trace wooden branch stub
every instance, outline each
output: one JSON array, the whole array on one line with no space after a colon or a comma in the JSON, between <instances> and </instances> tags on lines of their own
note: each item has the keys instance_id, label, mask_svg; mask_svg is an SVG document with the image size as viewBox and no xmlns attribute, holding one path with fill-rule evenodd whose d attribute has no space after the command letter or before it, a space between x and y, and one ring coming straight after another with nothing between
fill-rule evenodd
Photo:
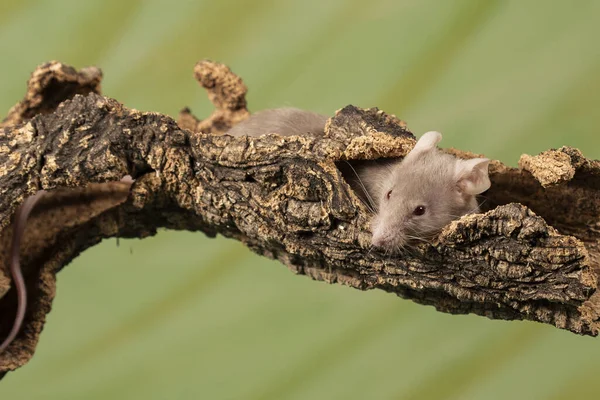
<instances>
[{"instance_id":1,"label":"wooden branch stub","mask_svg":"<svg viewBox=\"0 0 600 400\"><path fill-rule=\"evenodd\" d=\"M30 359L53 296L54 274L81 252L106 237L143 237L154 234L159 227L201 231L212 237L219 233L242 241L255 252L281 261L295 272L332 283L337 282L363 290L378 288L449 313L473 313L499 319L524 319L551 324L579 334L597 335L600 310L597 287L599 245L598 224L600 165L585 158L573 148L554 150L550 174L544 175L544 162L524 157L521 169L508 168L496 160L491 165L492 188L486 193L486 213L466 216L448 225L432 245L421 244L402 256L394 256L370 249L370 213L345 181L342 166L347 162L405 156L416 141L404 122L379 110L346 106L327 122L324 136L315 137L282 137L273 133L262 137L234 137L219 134L247 116L244 83L225 66L205 60L196 66L196 74L217 108L205 121L180 116L180 125L165 115L135 111L93 92L64 101L56 110L0 129L0 256L5 260L0 273L0 339L7 332L14 316L14 296L7 270L7 246L11 214L24 198L40 189L52 190L48 201L66 193L61 210L74 210L82 205L94 208L80 220L60 227L35 222L54 210L49 203L40 207L25 239L23 264L32 296L25 328L7 352L0 356L0 371L14 369ZM137 179L131 188L115 182L128 173ZM476 155L456 150L447 150L467 159ZM85 190L94 192L91 196L82 196ZM571 209L558 208L567 202ZM108 187L110 195L100 195ZM44 291L35 282L43 282Z\"/></svg>"},{"instance_id":2,"label":"wooden branch stub","mask_svg":"<svg viewBox=\"0 0 600 400\"><path fill-rule=\"evenodd\" d=\"M181 128L193 131L198 131L206 133L220 134L224 133L234 125L249 117L246 100L247 88L241 79L230 70L226 65L203 60L194 65L194 75L200 85L207 90L210 101L215 105L215 110L207 120L199 120L192 114L190 109L186 107L179 114L178 123Z\"/></svg>"},{"instance_id":3,"label":"wooden branch stub","mask_svg":"<svg viewBox=\"0 0 600 400\"><path fill-rule=\"evenodd\" d=\"M1 122L0 126L14 125L25 121L38 114L45 114L53 112L60 103L67 99L71 98L76 94L100 93L100 84L102 77L102 71L96 67L86 67L77 72L74 68L56 61L51 61L40 66L33 72L28 82L26 95L23 100L18 103L9 111L7 117Z\"/></svg>"}]
</instances>

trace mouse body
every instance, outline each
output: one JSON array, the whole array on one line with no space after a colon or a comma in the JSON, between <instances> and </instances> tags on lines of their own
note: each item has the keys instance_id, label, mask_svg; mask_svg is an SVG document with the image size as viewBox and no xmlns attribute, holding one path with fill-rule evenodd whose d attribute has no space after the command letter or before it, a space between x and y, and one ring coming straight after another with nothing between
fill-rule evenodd
<instances>
[{"instance_id":1,"label":"mouse body","mask_svg":"<svg viewBox=\"0 0 600 400\"><path fill-rule=\"evenodd\" d=\"M398 252L414 241L429 241L452 221L466 214L480 212L476 196L491 187L488 172L489 159L479 158L464 160L438 150L437 145L442 137L440 133L432 131L424 134L404 159L364 161L356 163L355 167L348 163L356 178L348 180L352 187L374 215L371 222L372 245L388 252ZM225 133L234 136L258 136L269 133L277 133L284 136L297 135L323 135L327 116L295 108L278 108L257 112Z\"/></svg>"},{"instance_id":2,"label":"mouse body","mask_svg":"<svg viewBox=\"0 0 600 400\"><path fill-rule=\"evenodd\" d=\"M325 125L329 117L320 114L291 107L281 107L283 108L267 109L253 114L245 120L231 128L226 134L233 136L259 136L269 133L277 133L284 136L301 135L306 135L313 136L323 134Z\"/></svg>"}]
</instances>

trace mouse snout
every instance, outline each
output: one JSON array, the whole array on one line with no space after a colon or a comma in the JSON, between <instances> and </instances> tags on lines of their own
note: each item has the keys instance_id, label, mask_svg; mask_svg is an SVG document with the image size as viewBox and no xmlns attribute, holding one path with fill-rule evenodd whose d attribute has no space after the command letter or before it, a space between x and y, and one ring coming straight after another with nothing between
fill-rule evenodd
<instances>
[{"instance_id":1,"label":"mouse snout","mask_svg":"<svg viewBox=\"0 0 600 400\"><path fill-rule=\"evenodd\" d=\"M377 236L374 235L372 238L372 245L375 247L380 248L384 248L388 246L391 241L391 237Z\"/></svg>"},{"instance_id":2,"label":"mouse snout","mask_svg":"<svg viewBox=\"0 0 600 400\"><path fill-rule=\"evenodd\" d=\"M371 242L374 247L386 249L391 247L399 242L399 236L390 230L380 230L374 229Z\"/></svg>"}]
</instances>

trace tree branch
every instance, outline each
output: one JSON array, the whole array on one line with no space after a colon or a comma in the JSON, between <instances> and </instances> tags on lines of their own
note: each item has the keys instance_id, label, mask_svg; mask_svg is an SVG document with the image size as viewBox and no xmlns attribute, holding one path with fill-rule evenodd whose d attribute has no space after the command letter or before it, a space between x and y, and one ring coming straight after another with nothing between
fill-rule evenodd
<instances>
[{"instance_id":1,"label":"tree branch","mask_svg":"<svg viewBox=\"0 0 600 400\"><path fill-rule=\"evenodd\" d=\"M600 162L585 159L578 150L566 147L533 157L522 156L520 169L509 168L495 160L489 169L493 187L486 194L487 213L466 216L449 225L432 245L420 244L404 256L389 256L370 249L369 212L343 178L344 162L404 156L416 142L403 121L376 109L342 108L328 123L323 137L232 137L220 134L247 116L244 84L225 65L204 61L196 64L195 75L217 108L208 120L197 120L187 108L180 114L179 123L164 115L133 110L98 94L100 72L94 68L78 72L59 63L42 66L32 75L25 100L13 108L0 130L0 255L4 261L0 273L0 339L8 333L14 317L15 295L8 272L11 216L24 198L42 189L51 190L35 210L28 225L21 256L30 295L24 330L0 358L0 372L15 369L31 359L55 292L55 274L82 251L108 237L147 237L160 228L200 231L213 238L217 233L242 241L256 253L279 260L296 273L364 290L378 288L449 313L473 313L497 319L524 319L551 324L578 334L597 336L600 306L597 291L600 185ZM137 179L133 185L117 181L127 173ZM454 150L446 150L468 159L476 155Z\"/></svg>"}]
</instances>

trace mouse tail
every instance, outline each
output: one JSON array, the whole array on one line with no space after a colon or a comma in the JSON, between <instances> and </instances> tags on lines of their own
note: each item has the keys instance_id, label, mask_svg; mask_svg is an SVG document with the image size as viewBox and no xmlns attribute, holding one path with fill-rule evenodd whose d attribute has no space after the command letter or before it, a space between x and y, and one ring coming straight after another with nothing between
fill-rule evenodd
<instances>
[{"instance_id":1,"label":"mouse tail","mask_svg":"<svg viewBox=\"0 0 600 400\"><path fill-rule=\"evenodd\" d=\"M24 320L27 306L27 296L26 287L20 264L19 252L22 238L24 234L26 224L30 214L38 201L46 191L41 190L34 195L27 198L22 205L18 208L13 226L13 233L10 257L10 271L12 276L13 284L16 288L18 299L16 316L11 330L0 346L0 354L4 352L16 337L20 330Z\"/></svg>"}]
</instances>

